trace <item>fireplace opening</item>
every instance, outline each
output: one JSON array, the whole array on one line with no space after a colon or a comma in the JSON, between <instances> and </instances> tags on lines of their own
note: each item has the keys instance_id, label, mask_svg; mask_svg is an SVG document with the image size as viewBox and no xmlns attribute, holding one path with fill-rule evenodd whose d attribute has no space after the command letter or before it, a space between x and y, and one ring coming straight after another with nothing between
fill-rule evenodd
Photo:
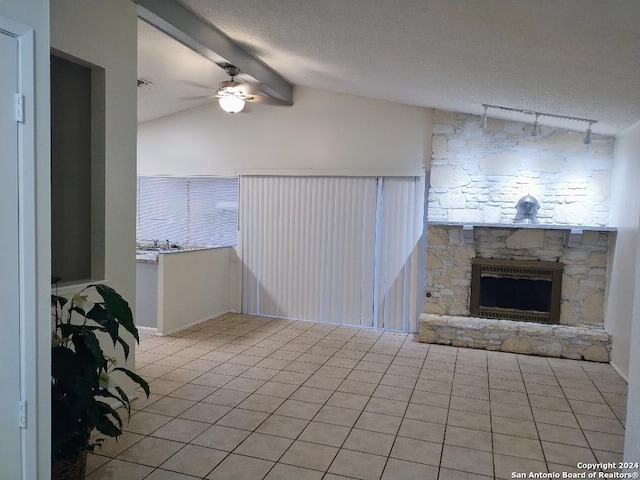
<instances>
[{"instance_id":1,"label":"fireplace opening","mask_svg":"<svg viewBox=\"0 0 640 480\"><path fill-rule=\"evenodd\" d=\"M486 259L477 258L472 260L472 278L470 311L472 316L544 323L559 323L560 313L560 299L563 264L550 262L510 260Z\"/></svg>"},{"instance_id":2,"label":"fireplace opening","mask_svg":"<svg viewBox=\"0 0 640 480\"><path fill-rule=\"evenodd\" d=\"M519 310L550 311L551 281L543 280L516 279L485 276L481 278L480 301L480 305L487 307L514 308Z\"/></svg>"}]
</instances>

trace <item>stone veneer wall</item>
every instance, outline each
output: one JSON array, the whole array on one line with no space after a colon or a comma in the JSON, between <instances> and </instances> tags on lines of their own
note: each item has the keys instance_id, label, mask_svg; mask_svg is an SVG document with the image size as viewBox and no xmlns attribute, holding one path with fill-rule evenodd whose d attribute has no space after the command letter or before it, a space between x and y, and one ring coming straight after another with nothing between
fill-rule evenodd
<instances>
[{"instance_id":1,"label":"stone veneer wall","mask_svg":"<svg viewBox=\"0 0 640 480\"><path fill-rule=\"evenodd\" d=\"M613 137L594 135L591 145L583 145L583 133L541 126L541 135L537 140L530 136L531 124L505 121L489 118L486 129L480 129L478 115L436 111L434 118L428 220L447 222L512 223L516 213L515 206L519 198L529 193L537 198L540 204L539 223L603 226L609 222L609 200L614 141Z\"/></svg>"},{"instance_id":2,"label":"stone veneer wall","mask_svg":"<svg viewBox=\"0 0 640 480\"><path fill-rule=\"evenodd\" d=\"M526 260L559 261L565 265L562 281L561 314L561 325L603 327L603 310L605 298L608 253L614 236L613 232L585 230L582 235L570 234L568 230L517 228L474 227L473 232L465 232L461 226L432 225L428 225L428 235L426 269L426 296L424 304L424 313L455 316L468 316L471 279L471 259L475 257ZM473 239L468 238L464 233L473 234Z\"/></svg>"}]
</instances>

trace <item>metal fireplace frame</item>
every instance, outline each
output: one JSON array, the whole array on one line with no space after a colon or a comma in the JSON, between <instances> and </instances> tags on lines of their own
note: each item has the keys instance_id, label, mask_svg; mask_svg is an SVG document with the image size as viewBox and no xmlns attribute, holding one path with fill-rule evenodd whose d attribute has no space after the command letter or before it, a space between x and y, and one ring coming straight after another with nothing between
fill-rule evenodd
<instances>
[{"instance_id":1,"label":"metal fireplace frame","mask_svg":"<svg viewBox=\"0 0 640 480\"><path fill-rule=\"evenodd\" d=\"M470 312L471 316L486 318L521 321L551 324L558 324L560 320L561 286L564 264L555 262L548 262L528 260L517 260L472 258L471 294L470 299ZM480 281L483 276L490 276L500 278L543 280L551 282L550 312L541 312L530 310L523 310L511 308L489 307L480 306Z\"/></svg>"}]
</instances>

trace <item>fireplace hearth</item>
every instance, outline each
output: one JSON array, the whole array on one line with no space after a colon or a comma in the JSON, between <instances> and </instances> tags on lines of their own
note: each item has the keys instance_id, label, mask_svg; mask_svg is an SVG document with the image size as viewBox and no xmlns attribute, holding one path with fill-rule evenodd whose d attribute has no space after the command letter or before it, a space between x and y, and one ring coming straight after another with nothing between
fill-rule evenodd
<instances>
[{"instance_id":1,"label":"fireplace hearth","mask_svg":"<svg viewBox=\"0 0 640 480\"><path fill-rule=\"evenodd\" d=\"M556 324L560 322L560 307L562 274L564 266L562 263L537 261L473 258L472 265L470 308L471 316L486 318Z\"/></svg>"}]
</instances>

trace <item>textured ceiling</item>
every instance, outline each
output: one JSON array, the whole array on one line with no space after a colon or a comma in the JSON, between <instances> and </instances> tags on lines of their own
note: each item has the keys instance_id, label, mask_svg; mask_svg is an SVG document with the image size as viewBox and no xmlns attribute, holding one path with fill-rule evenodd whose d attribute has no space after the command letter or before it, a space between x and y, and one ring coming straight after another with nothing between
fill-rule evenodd
<instances>
[{"instance_id":1,"label":"textured ceiling","mask_svg":"<svg viewBox=\"0 0 640 480\"><path fill-rule=\"evenodd\" d=\"M637 0L393 0L181 0L188 6L294 84L415 105L481 114L483 103L596 119L595 132L610 134L618 132L640 119L640 5ZM168 49L147 46L146 52L170 54ZM528 119L491 111L489 115L523 120ZM560 125L583 130L584 124L572 122ZM141 76L144 72L145 59L141 58ZM552 120L540 119L549 124L558 124ZM145 56L144 39L141 57Z\"/></svg>"}]
</instances>

